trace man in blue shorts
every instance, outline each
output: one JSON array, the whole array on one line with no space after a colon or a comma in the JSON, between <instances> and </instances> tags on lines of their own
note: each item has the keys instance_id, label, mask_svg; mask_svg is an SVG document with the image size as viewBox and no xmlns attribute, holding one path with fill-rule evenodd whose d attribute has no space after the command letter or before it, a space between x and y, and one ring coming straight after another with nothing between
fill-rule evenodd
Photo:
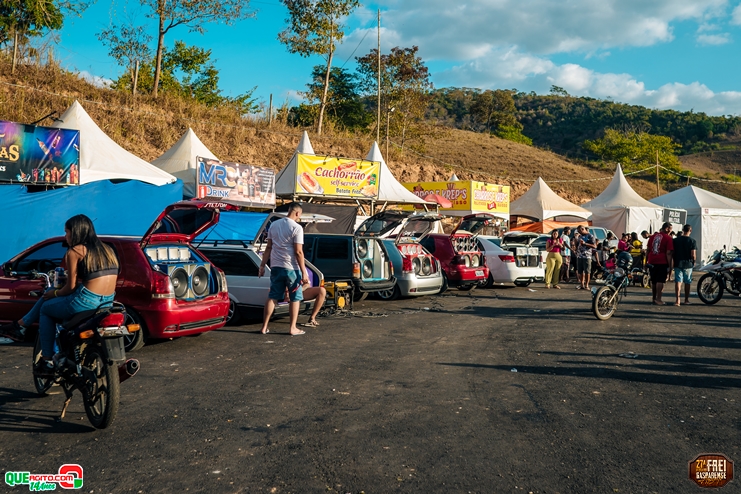
<instances>
[{"instance_id":1,"label":"man in blue shorts","mask_svg":"<svg viewBox=\"0 0 741 494\"><path fill-rule=\"evenodd\" d=\"M303 299L302 285L308 283L308 275L306 270L303 249L303 230L297 222L302 215L302 206L298 203L293 203L288 208L287 217L276 221L271 224L268 233L266 250L263 255L258 275L260 278L264 275L266 263L270 259L271 274L270 278L271 288L264 309L264 319L261 331L264 334L268 333L268 322L278 301L283 300L287 289L289 297L290 335L297 335L306 334L297 327L297 322L300 304Z\"/></svg>"},{"instance_id":2,"label":"man in blue shorts","mask_svg":"<svg viewBox=\"0 0 741 494\"><path fill-rule=\"evenodd\" d=\"M691 226L688 224L683 227L682 233L675 238L674 243L674 251L673 255L675 287L675 305L680 307L680 301L683 283L685 288L684 304L689 304L690 290L692 279L692 272L696 259L697 244L695 240L690 237L692 230Z\"/></svg>"}]
</instances>

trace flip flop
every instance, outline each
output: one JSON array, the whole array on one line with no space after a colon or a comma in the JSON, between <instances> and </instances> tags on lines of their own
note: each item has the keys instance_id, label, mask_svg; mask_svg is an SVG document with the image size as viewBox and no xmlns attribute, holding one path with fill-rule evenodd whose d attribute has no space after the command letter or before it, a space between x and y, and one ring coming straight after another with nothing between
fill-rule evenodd
<instances>
[{"instance_id":1,"label":"flip flop","mask_svg":"<svg viewBox=\"0 0 741 494\"><path fill-rule=\"evenodd\" d=\"M263 332L262 330L261 333L262 334L267 334L269 333L269 329L267 329Z\"/></svg>"},{"instance_id":2,"label":"flip flop","mask_svg":"<svg viewBox=\"0 0 741 494\"><path fill-rule=\"evenodd\" d=\"M307 327L314 328L319 326L319 324L315 321L311 321L311 320L306 323L300 325L303 327Z\"/></svg>"},{"instance_id":3,"label":"flip flop","mask_svg":"<svg viewBox=\"0 0 741 494\"><path fill-rule=\"evenodd\" d=\"M301 331L297 333L290 333L291 336L295 336L302 335L306 334L305 331Z\"/></svg>"}]
</instances>

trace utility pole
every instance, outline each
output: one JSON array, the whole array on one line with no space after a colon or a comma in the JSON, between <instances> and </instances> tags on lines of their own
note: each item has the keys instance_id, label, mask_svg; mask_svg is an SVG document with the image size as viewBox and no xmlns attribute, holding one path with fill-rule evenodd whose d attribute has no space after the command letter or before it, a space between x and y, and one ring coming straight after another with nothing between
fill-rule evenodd
<instances>
[{"instance_id":1,"label":"utility pole","mask_svg":"<svg viewBox=\"0 0 741 494\"><path fill-rule=\"evenodd\" d=\"M136 59L134 71L134 75L132 87L132 96L136 96L140 66L140 61Z\"/></svg>"},{"instance_id":2,"label":"utility pole","mask_svg":"<svg viewBox=\"0 0 741 494\"><path fill-rule=\"evenodd\" d=\"M381 22L380 11L380 7L377 11L377 23L378 21L377 31L378 43L377 41L378 59L378 80L377 103L377 131L376 142L380 141L380 130L381 108L381 56L380 33Z\"/></svg>"},{"instance_id":3,"label":"utility pole","mask_svg":"<svg viewBox=\"0 0 741 494\"><path fill-rule=\"evenodd\" d=\"M656 197L660 197L660 193L659 172L659 152L657 149L656 154Z\"/></svg>"}]
</instances>

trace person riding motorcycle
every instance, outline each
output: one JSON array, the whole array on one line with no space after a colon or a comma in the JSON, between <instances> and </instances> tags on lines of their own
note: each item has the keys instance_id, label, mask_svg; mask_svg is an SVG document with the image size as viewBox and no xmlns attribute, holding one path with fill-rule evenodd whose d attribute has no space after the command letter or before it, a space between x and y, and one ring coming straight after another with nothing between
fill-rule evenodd
<instances>
[{"instance_id":1,"label":"person riding motorcycle","mask_svg":"<svg viewBox=\"0 0 741 494\"><path fill-rule=\"evenodd\" d=\"M54 365L53 361L56 330L56 321L67 319L76 313L96 309L113 301L119 268L119 263L112 248L101 242L97 236L92 221L86 216L81 214L68 219L65 225L65 240L68 248L63 261L68 270L67 282L62 288L47 290L30 311L18 321L0 327L0 335L19 341L23 340L26 327L38 322L42 357L34 369L34 374L38 376L54 375Z\"/></svg>"}]
</instances>

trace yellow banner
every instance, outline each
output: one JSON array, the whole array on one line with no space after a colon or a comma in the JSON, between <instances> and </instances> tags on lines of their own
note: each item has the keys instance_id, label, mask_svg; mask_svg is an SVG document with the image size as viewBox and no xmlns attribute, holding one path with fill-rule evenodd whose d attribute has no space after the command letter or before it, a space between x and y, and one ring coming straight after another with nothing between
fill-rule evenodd
<instances>
[{"instance_id":1,"label":"yellow banner","mask_svg":"<svg viewBox=\"0 0 741 494\"><path fill-rule=\"evenodd\" d=\"M423 198L430 194L437 194L452 202L452 208L440 208L440 212L452 211L474 213L489 213L503 215L509 215L510 187L473 181L453 181L451 182L425 182L403 183L406 188L419 197Z\"/></svg>"},{"instance_id":2,"label":"yellow banner","mask_svg":"<svg viewBox=\"0 0 741 494\"><path fill-rule=\"evenodd\" d=\"M310 195L374 199L378 197L380 169L380 162L327 157L299 154L297 158L297 172L295 190L296 194L303 195Z\"/></svg>"}]
</instances>

